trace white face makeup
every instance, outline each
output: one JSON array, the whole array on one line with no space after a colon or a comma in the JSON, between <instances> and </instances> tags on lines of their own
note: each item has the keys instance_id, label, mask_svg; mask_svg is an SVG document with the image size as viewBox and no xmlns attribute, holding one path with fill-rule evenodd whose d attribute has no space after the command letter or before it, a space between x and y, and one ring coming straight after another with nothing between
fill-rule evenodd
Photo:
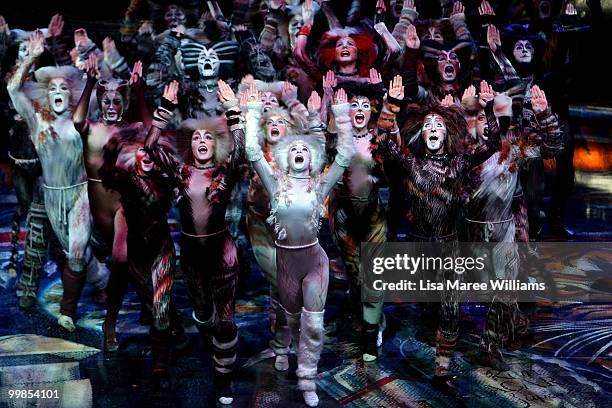
<instances>
[{"instance_id":1,"label":"white face makeup","mask_svg":"<svg viewBox=\"0 0 612 408\"><path fill-rule=\"evenodd\" d=\"M355 42L352 38L348 37L342 37L337 41L335 49L335 53L336 61L340 63L351 63L357 61L357 54L358 50Z\"/></svg>"},{"instance_id":2,"label":"white face makeup","mask_svg":"<svg viewBox=\"0 0 612 408\"><path fill-rule=\"evenodd\" d=\"M154 165L153 161L150 158L148 154L145 149L141 147L136 152L136 160L139 172L144 173L148 173L153 169Z\"/></svg>"},{"instance_id":3,"label":"white face makeup","mask_svg":"<svg viewBox=\"0 0 612 408\"><path fill-rule=\"evenodd\" d=\"M26 41L22 41L19 46L17 60L20 62L24 61L25 59L28 55L29 54L28 49L28 42Z\"/></svg>"},{"instance_id":4,"label":"white face makeup","mask_svg":"<svg viewBox=\"0 0 612 408\"><path fill-rule=\"evenodd\" d=\"M124 103L122 95L116 91L107 91L101 99L101 106L102 118L107 122L112 123L121 122L124 109Z\"/></svg>"},{"instance_id":5,"label":"white face makeup","mask_svg":"<svg viewBox=\"0 0 612 408\"><path fill-rule=\"evenodd\" d=\"M443 153L443 147L447 134L447 129L443 119L441 116L432 113L427 115L424 120L421 135L428 149L432 153Z\"/></svg>"},{"instance_id":6,"label":"white face makeup","mask_svg":"<svg viewBox=\"0 0 612 408\"><path fill-rule=\"evenodd\" d=\"M311 154L309 149L307 145L303 143L298 141L299 142L293 143L289 148L288 156L289 173L298 173L309 172L310 168L311 158Z\"/></svg>"},{"instance_id":7,"label":"white face makeup","mask_svg":"<svg viewBox=\"0 0 612 408\"><path fill-rule=\"evenodd\" d=\"M524 63L526 64L531 63L533 58L534 50L533 46L530 41L526 40L518 40L515 44L513 51L513 55L516 61L520 63Z\"/></svg>"},{"instance_id":8,"label":"white face makeup","mask_svg":"<svg viewBox=\"0 0 612 408\"><path fill-rule=\"evenodd\" d=\"M214 153L214 138L211 132L205 129L198 129L193 132L191 140L191 149L194 160L197 164L205 164L209 163L213 159Z\"/></svg>"},{"instance_id":9,"label":"white face makeup","mask_svg":"<svg viewBox=\"0 0 612 408\"><path fill-rule=\"evenodd\" d=\"M51 109L55 114L60 115L67 111L69 107L70 97L70 90L66 81L62 78L54 78L49 82L48 89L48 102Z\"/></svg>"},{"instance_id":10,"label":"white face makeup","mask_svg":"<svg viewBox=\"0 0 612 408\"><path fill-rule=\"evenodd\" d=\"M454 82L457 78L459 71L460 66L459 61L455 52L451 51L442 51L438 58L438 72L442 80L447 83Z\"/></svg>"},{"instance_id":11,"label":"white face makeup","mask_svg":"<svg viewBox=\"0 0 612 408\"><path fill-rule=\"evenodd\" d=\"M350 108L350 115L352 120L352 124L355 129L360 130L366 128L370 120L371 114L371 107L370 100L366 97L358 96L351 99Z\"/></svg>"},{"instance_id":12,"label":"white face makeup","mask_svg":"<svg viewBox=\"0 0 612 408\"><path fill-rule=\"evenodd\" d=\"M216 78L218 75L220 65L220 61L218 55L216 51L212 49L208 49L204 48L200 53L198 60L198 69L201 76L205 78Z\"/></svg>"},{"instance_id":13,"label":"white face makeup","mask_svg":"<svg viewBox=\"0 0 612 408\"><path fill-rule=\"evenodd\" d=\"M288 26L288 31L291 49L294 50L295 48L297 35L299 31L303 25L303 17L299 14L294 14L290 20Z\"/></svg>"},{"instance_id":14,"label":"white face makeup","mask_svg":"<svg viewBox=\"0 0 612 408\"><path fill-rule=\"evenodd\" d=\"M265 123L265 129L266 143L269 145L273 145L277 143L280 139L286 135L287 128L287 124L284 118L278 115L274 115L267 119Z\"/></svg>"},{"instance_id":15,"label":"white face makeup","mask_svg":"<svg viewBox=\"0 0 612 408\"><path fill-rule=\"evenodd\" d=\"M263 111L265 112L272 108L273 107L278 107L279 103L277 97L271 92L263 92L261 95L261 101L263 105Z\"/></svg>"}]
</instances>

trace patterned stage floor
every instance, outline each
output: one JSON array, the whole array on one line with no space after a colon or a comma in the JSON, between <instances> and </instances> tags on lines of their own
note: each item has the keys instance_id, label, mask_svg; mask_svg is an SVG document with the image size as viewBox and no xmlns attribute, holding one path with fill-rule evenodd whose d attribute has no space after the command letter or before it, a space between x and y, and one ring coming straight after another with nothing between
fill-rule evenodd
<instances>
[{"instance_id":1,"label":"patterned stage floor","mask_svg":"<svg viewBox=\"0 0 612 408\"><path fill-rule=\"evenodd\" d=\"M325 230L321 240L329 250L333 274L326 312L326 330L325 347L319 368L321 407L455 407L612 407L612 306L603 304L532 304L528 311L532 322L527 339L519 350L505 355L511 369L504 373L476 364L476 352L486 308L478 305L464 306L460 342L451 369L458 374L460 390L470 398L459 400L436 391L430 384L434 353L417 304L386 305L387 326L382 355L376 364L364 364L358 361L357 334L346 317L345 284L335 250ZM60 331L55 322L62 285L53 265L48 263L39 294L39 306L26 313L18 309L11 281L0 292L0 406L25 406L7 398L9 389L37 386L60 390L61 398L38 406L101 407L143 406L182 407L214 406L212 383L212 364L190 322L190 311L183 282L177 281L175 295L193 344L185 355L177 356L172 371L174 381L171 393L161 394L152 391L147 374L150 361L147 344L147 328L139 324L139 305L132 291L126 298L119 328L121 347L119 354L107 359L101 351L101 323L105 310L91 302L89 289L83 296L78 330L70 335ZM272 367L273 361L265 351L269 338L267 318L267 287L249 253L250 269L242 273L236 310L240 334L239 368L234 388L236 393L235 407L302 407L301 394L296 390L295 357L291 358L291 371L279 374ZM611 241L612 200L609 192L580 186L572 199L571 226L579 230L581 240ZM0 257L3 263L8 259L8 228L12 211L9 199L5 199L0 214ZM609 245L604 245L593 258L612 260Z\"/></svg>"}]
</instances>

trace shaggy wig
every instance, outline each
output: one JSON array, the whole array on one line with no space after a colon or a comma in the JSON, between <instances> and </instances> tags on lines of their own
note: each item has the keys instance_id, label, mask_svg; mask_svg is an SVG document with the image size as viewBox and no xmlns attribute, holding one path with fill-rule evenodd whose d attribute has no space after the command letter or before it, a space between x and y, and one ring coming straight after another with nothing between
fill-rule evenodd
<instances>
[{"instance_id":1,"label":"shaggy wig","mask_svg":"<svg viewBox=\"0 0 612 408\"><path fill-rule=\"evenodd\" d=\"M325 145L322 139L309 135L288 135L281 139L275 146L273 152L274 159L279 168L284 174L288 174L288 154L291 147L292 146L297 143L303 143L307 146L311 155L310 170L310 174L313 178L321 173L325 160Z\"/></svg>"},{"instance_id":2,"label":"shaggy wig","mask_svg":"<svg viewBox=\"0 0 612 408\"><path fill-rule=\"evenodd\" d=\"M427 105L411 104L406 109L407 113L405 122L401 130L402 139L405 146L409 147L412 152L416 155L421 156L425 154L427 150L425 143L421 137L421 132L425 117L430 114L437 114L443 118L447 129L447 134L444 143L444 147L445 153L453 156L464 152L464 141L468 136L467 124L460 108L453 106L447 108L437 104Z\"/></svg>"},{"instance_id":3,"label":"shaggy wig","mask_svg":"<svg viewBox=\"0 0 612 408\"><path fill-rule=\"evenodd\" d=\"M127 170L136 169L136 162L135 155L138 149L143 148L147 135L147 131L141 123L136 126L120 129L114 132L106 146L117 146L119 153L115 166ZM168 137L163 136L158 139L158 145L168 153L174 154L176 150L173 143Z\"/></svg>"},{"instance_id":4,"label":"shaggy wig","mask_svg":"<svg viewBox=\"0 0 612 408\"><path fill-rule=\"evenodd\" d=\"M75 67L71 66L51 67L50 66L37 69L34 74L36 82L29 81L24 85L23 90L27 97L35 103L46 110L50 110L48 99L48 86L52 79L61 78L67 82L70 92L69 110L73 110L77 105L82 93L84 87L83 74L80 70Z\"/></svg>"},{"instance_id":5,"label":"shaggy wig","mask_svg":"<svg viewBox=\"0 0 612 408\"><path fill-rule=\"evenodd\" d=\"M225 117L218 117L199 119L189 119L182 122L178 130L177 140L178 150L185 163L190 165L194 163L194 159L191 147L191 141L193 133L199 129L205 129L211 132L215 140L214 149L214 161L217 166L226 161L230 154L233 148L233 141L230 136Z\"/></svg>"},{"instance_id":6,"label":"shaggy wig","mask_svg":"<svg viewBox=\"0 0 612 408\"><path fill-rule=\"evenodd\" d=\"M260 146L265 147L265 124L267 120L274 116L279 116L285 120L287 129L285 137L288 136L297 134L302 133L304 129L300 130L289 114L286 108L279 107L275 107L263 113L259 123L260 127L260 131L258 133L258 139Z\"/></svg>"},{"instance_id":7,"label":"shaggy wig","mask_svg":"<svg viewBox=\"0 0 612 408\"><path fill-rule=\"evenodd\" d=\"M344 37L350 37L355 41L357 49L357 64L358 74L363 77L367 77L370 69L375 63L378 53L378 49L371 34L364 29L352 28L339 28L328 31L322 35L318 51L319 63L327 70L335 68L335 50L337 41Z\"/></svg>"}]
</instances>

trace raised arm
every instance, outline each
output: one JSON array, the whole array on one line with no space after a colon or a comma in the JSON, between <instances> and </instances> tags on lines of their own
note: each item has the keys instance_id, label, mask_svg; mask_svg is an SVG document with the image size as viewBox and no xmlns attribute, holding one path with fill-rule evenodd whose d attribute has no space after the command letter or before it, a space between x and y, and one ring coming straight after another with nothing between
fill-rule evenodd
<instances>
[{"instance_id":1,"label":"raised arm","mask_svg":"<svg viewBox=\"0 0 612 408\"><path fill-rule=\"evenodd\" d=\"M480 87L479 100L480 104L484 107L488 128L488 137L485 143L477 147L473 153L468 153L457 156L462 162L463 169L460 171L467 172L483 163L500 149L501 139L500 129L495 116L493 108L493 102L495 97L495 93L492 87L485 81L481 81ZM507 99L511 101L509 97L500 95L501 98Z\"/></svg>"},{"instance_id":2,"label":"raised arm","mask_svg":"<svg viewBox=\"0 0 612 408\"><path fill-rule=\"evenodd\" d=\"M16 111L24 118L31 132L31 136L34 137L33 135L36 124L36 119L35 110L30 100L23 91L23 87L27 79L28 73L38 57L44 52L44 38L42 32L37 30L34 35L29 41L28 48L28 55L22 63L18 65L17 69L7 84L7 90L12 101Z\"/></svg>"},{"instance_id":3,"label":"raised arm","mask_svg":"<svg viewBox=\"0 0 612 408\"><path fill-rule=\"evenodd\" d=\"M149 129L145 142L145 149L149 150L157 145L159 138L169 122L171 121L174 115L174 110L178 102L177 96L178 94L179 85L177 81L173 81L165 86L160 105L155 111L153 115L152 125Z\"/></svg>"},{"instance_id":4,"label":"raised arm","mask_svg":"<svg viewBox=\"0 0 612 408\"><path fill-rule=\"evenodd\" d=\"M352 126L349 111L350 107L346 93L342 88L336 92L334 104L332 106L332 111L334 115L337 129L338 129L338 137L337 152L334 161L325 174L323 179L322 198L327 196L335 184L342 176L344 172L350 165L352 158L355 154L355 150L352 133Z\"/></svg>"},{"instance_id":5,"label":"raised arm","mask_svg":"<svg viewBox=\"0 0 612 408\"><path fill-rule=\"evenodd\" d=\"M247 98L246 131L245 139L246 149L246 159L250 162L260 178L265 189L270 197L274 197L277 190L278 186L271 167L264 157L258 138L259 125L262 113L263 105L260 101L259 93L255 83L252 83L247 93Z\"/></svg>"},{"instance_id":6,"label":"raised arm","mask_svg":"<svg viewBox=\"0 0 612 408\"><path fill-rule=\"evenodd\" d=\"M542 158L552 158L561 153L564 147L563 140L563 135L557 118L550 108L545 93L537 85L532 87L532 95L531 104L536 116L537 126L535 130L539 134L540 144L540 153Z\"/></svg>"},{"instance_id":7,"label":"raised arm","mask_svg":"<svg viewBox=\"0 0 612 408\"><path fill-rule=\"evenodd\" d=\"M95 53L90 53L85 64L85 69L87 76L86 84L72 117L76 130L80 133L82 137L86 137L89 131L87 118L90 99L94 88L100 76L97 59Z\"/></svg>"},{"instance_id":8,"label":"raised arm","mask_svg":"<svg viewBox=\"0 0 612 408\"><path fill-rule=\"evenodd\" d=\"M268 6L268 11L266 15L263 28L260 34L259 41L264 51L271 52L275 41L278 35L278 24L282 21L284 14L281 9L284 2L281 0L270 0L267 2Z\"/></svg>"},{"instance_id":9,"label":"raised arm","mask_svg":"<svg viewBox=\"0 0 612 408\"><path fill-rule=\"evenodd\" d=\"M321 74L319 69L309 56L307 49L307 44L314 20L314 8L312 0L306 0L302 7L304 18L304 23L296 37L296 43L294 51L293 51L296 61L300 66L308 75L313 81L318 82L321 80ZM331 7L325 1L322 6Z\"/></svg>"},{"instance_id":10,"label":"raised arm","mask_svg":"<svg viewBox=\"0 0 612 408\"><path fill-rule=\"evenodd\" d=\"M132 90L135 97L137 114L140 120L146 128L151 127L152 117L145 99L144 91L143 66L141 61L137 61L134 65L128 83Z\"/></svg>"},{"instance_id":11,"label":"raised arm","mask_svg":"<svg viewBox=\"0 0 612 408\"><path fill-rule=\"evenodd\" d=\"M218 97L225 111L228 127L233 139L233 150L231 155L232 167L236 167L246 162L245 147L245 133L243 124L241 122L241 112L238 101L233 90L226 82L219 80L218 83Z\"/></svg>"},{"instance_id":12,"label":"raised arm","mask_svg":"<svg viewBox=\"0 0 612 408\"><path fill-rule=\"evenodd\" d=\"M383 100L383 106L377 123L378 131L383 132L392 137L396 142L399 141L399 130L396 119L396 116L399 112L404 104L404 91L403 80L400 75L396 75L390 82L388 91Z\"/></svg>"},{"instance_id":13,"label":"raised arm","mask_svg":"<svg viewBox=\"0 0 612 408\"><path fill-rule=\"evenodd\" d=\"M404 0L398 23L395 26L392 32L392 35L396 40L401 47L404 48L404 43L407 33L408 27L413 25L414 21L418 18L418 13L414 4L414 0Z\"/></svg>"}]
</instances>

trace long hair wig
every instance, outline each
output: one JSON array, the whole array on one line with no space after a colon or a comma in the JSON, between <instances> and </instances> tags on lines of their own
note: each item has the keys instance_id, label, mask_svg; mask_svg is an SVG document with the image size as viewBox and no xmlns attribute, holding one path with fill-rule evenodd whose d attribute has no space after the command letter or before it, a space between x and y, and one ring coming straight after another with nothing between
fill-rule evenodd
<instances>
[{"instance_id":1,"label":"long hair wig","mask_svg":"<svg viewBox=\"0 0 612 408\"><path fill-rule=\"evenodd\" d=\"M321 173L325 160L325 146L324 141L320 138L315 137L311 135L288 135L283 138L274 146L273 153L274 159L279 168L284 174L288 174L289 169L288 160L288 154L291 147L299 142L307 145L311 155L310 170L310 176L315 177Z\"/></svg>"},{"instance_id":2,"label":"long hair wig","mask_svg":"<svg viewBox=\"0 0 612 408\"><path fill-rule=\"evenodd\" d=\"M265 124L267 120L274 116L278 116L284 119L286 123L286 133L285 137L296 134L303 133L305 129L301 129L294 121L287 110L287 109L280 107L274 107L263 113L260 122L260 130L258 133L260 146L265 147Z\"/></svg>"},{"instance_id":3,"label":"long hair wig","mask_svg":"<svg viewBox=\"0 0 612 408\"><path fill-rule=\"evenodd\" d=\"M420 156L424 155L427 151L427 147L421 136L421 132L425 117L430 114L436 114L442 117L445 123L447 131L446 137L444 143L444 150L446 154L453 156L464 152L464 141L468 134L467 124L460 108L454 106L446 107L436 104L425 105L411 104L406 109L406 119L401 129L401 134L404 146L408 147L415 155Z\"/></svg>"},{"instance_id":4,"label":"long hair wig","mask_svg":"<svg viewBox=\"0 0 612 408\"><path fill-rule=\"evenodd\" d=\"M322 35L318 49L319 64L328 70L335 68L335 51L337 41L344 37L350 37L355 41L357 49L357 62L358 74L363 77L367 77L369 70L375 62L378 54L378 49L372 36L366 29L350 27L352 28L340 28L329 30Z\"/></svg>"},{"instance_id":5,"label":"long hair wig","mask_svg":"<svg viewBox=\"0 0 612 408\"><path fill-rule=\"evenodd\" d=\"M214 147L214 161L217 166L227 160L233 148L233 141L230 136L225 117L215 117L200 119L189 119L182 122L178 130L177 139L177 144L178 150L185 164L194 164L194 159L191 147L191 142L194 131L201 129L205 129L211 132L215 140Z\"/></svg>"},{"instance_id":6,"label":"long hair wig","mask_svg":"<svg viewBox=\"0 0 612 408\"><path fill-rule=\"evenodd\" d=\"M77 105L82 93L84 87L83 74L80 70L72 66L67 66L55 67L47 66L36 70L34 74L36 82L30 81L25 83L23 90L27 97L35 103L46 110L50 110L48 99L48 87L51 80L58 78L64 79L68 85L70 92L69 110L73 110Z\"/></svg>"}]
</instances>

